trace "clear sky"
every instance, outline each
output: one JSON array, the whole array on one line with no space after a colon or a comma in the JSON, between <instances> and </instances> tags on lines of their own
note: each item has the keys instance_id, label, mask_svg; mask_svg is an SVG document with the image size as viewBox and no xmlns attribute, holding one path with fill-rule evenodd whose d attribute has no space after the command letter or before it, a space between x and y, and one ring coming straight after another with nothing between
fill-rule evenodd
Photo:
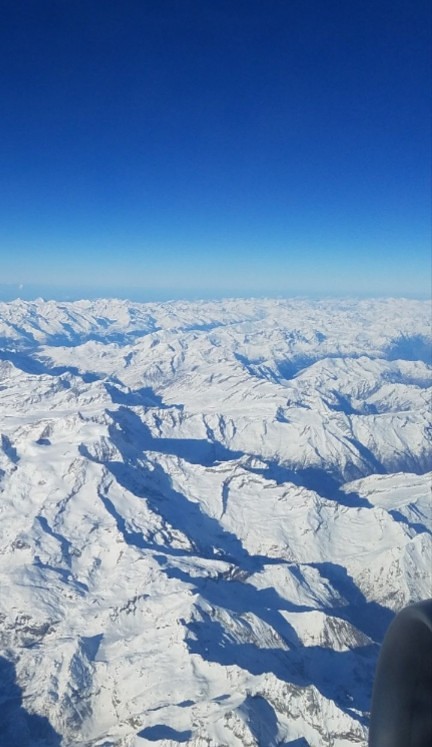
<instances>
[{"instance_id":1,"label":"clear sky","mask_svg":"<svg viewBox=\"0 0 432 747\"><path fill-rule=\"evenodd\" d=\"M0 43L2 66L0 89L0 283L12 286L0 293L59 295L117 294L144 298L314 294L428 295L430 291L430 21L429 0L2 0L0 7Z\"/></svg>"}]
</instances>

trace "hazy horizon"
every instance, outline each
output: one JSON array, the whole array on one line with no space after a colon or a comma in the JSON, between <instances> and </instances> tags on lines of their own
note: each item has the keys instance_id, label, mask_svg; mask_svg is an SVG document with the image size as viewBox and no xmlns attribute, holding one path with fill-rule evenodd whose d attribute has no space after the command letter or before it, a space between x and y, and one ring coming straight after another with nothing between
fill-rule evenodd
<instances>
[{"instance_id":1,"label":"hazy horizon","mask_svg":"<svg viewBox=\"0 0 432 747\"><path fill-rule=\"evenodd\" d=\"M92 301L100 299L116 299L128 301L135 303L162 303L172 301L205 301L235 299L293 299L297 298L310 299L380 299L403 298L422 301L431 301L430 294L396 292L392 293L343 291L312 292L302 289L287 289L283 291L261 291L257 290L248 292L240 289L234 290L230 293L205 291L200 292L170 289L159 291L148 288L88 288L84 290L79 288L43 285L26 285L0 284L0 302L9 302L19 300L31 302L40 299L61 302L87 300Z\"/></svg>"}]
</instances>

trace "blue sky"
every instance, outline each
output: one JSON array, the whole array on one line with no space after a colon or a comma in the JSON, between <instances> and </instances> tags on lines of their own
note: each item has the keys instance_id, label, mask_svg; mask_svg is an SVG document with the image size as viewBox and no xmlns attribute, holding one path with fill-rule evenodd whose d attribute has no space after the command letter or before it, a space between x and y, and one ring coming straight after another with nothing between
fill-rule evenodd
<instances>
[{"instance_id":1,"label":"blue sky","mask_svg":"<svg viewBox=\"0 0 432 747\"><path fill-rule=\"evenodd\" d=\"M429 79L430 32L429 1L414 0L192 0L3 0L0 11L0 41L5 69L0 86L1 116L0 225L1 295L126 295L145 298L314 294L428 295L430 291L430 182Z\"/></svg>"}]
</instances>

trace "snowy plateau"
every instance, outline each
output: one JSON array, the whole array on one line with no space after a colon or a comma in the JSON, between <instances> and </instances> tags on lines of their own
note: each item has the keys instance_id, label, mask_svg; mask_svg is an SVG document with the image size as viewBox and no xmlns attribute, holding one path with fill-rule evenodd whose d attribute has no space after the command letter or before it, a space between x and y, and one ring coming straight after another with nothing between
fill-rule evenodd
<instances>
[{"instance_id":1,"label":"snowy plateau","mask_svg":"<svg viewBox=\"0 0 432 747\"><path fill-rule=\"evenodd\" d=\"M136 747L186 744L192 747L365 747L371 691L380 642L396 611L408 603L431 596L431 428L430 304L412 300L241 300L139 304L120 300L58 302L41 300L0 303L0 747Z\"/></svg>"}]
</instances>

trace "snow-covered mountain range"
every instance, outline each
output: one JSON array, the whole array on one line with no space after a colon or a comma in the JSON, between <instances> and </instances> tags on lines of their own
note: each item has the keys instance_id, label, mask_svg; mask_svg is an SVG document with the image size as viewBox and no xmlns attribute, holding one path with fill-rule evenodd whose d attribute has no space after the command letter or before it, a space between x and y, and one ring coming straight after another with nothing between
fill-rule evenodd
<instances>
[{"instance_id":1,"label":"snow-covered mountain range","mask_svg":"<svg viewBox=\"0 0 432 747\"><path fill-rule=\"evenodd\" d=\"M72 302L18 301L0 304L0 745L9 747L135 747L187 744L193 747L343 747L366 744L371 687L380 642L393 614L405 604L431 595L431 421L430 308L426 302L394 299L370 301L244 300L139 304L116 300Z\"/></svg>"}]
</instances>

